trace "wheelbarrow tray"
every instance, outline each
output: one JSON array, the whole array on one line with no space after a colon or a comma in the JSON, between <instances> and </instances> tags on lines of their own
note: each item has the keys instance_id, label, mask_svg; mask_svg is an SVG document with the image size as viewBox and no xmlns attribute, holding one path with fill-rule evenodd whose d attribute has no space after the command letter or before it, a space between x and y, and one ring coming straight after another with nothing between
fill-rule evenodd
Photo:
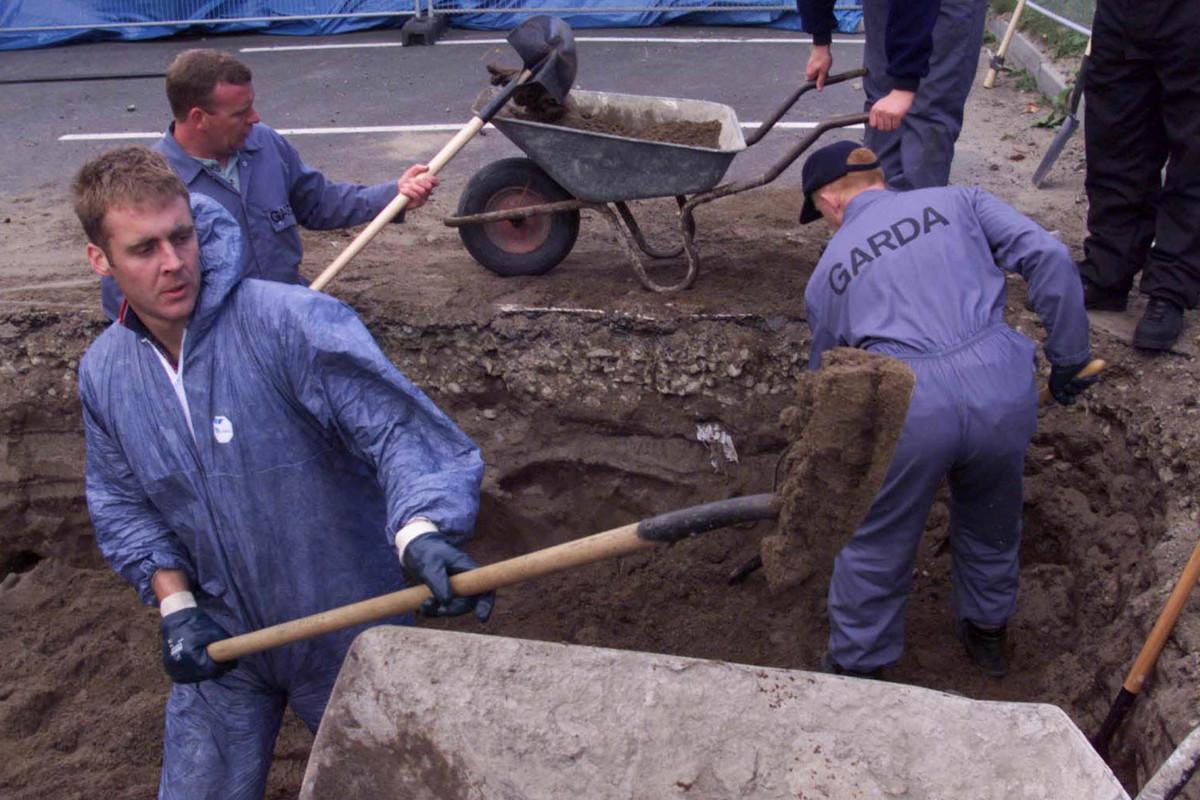
<instances>
[{"instance_id":1,"label":"wheelbarrow tray","mask_svg":"<svg viewBox=\"0 0 1200 800\"><path fill-rule=\"evenodd\" d=\"M734 110L726 105L707 101L577 90L572 90L567 101L580 113L618 119L627 130L642 130L662 122L720 122L719 149L682 145L583 130L517 118L510 107L503 108L490 122L574 197L584 201L598 203L693 194L713 188L721 180L734 156L746 147ZM495 90L489 88L476 99L475 111L484 106Z\"/></svg>"}]
</instances>

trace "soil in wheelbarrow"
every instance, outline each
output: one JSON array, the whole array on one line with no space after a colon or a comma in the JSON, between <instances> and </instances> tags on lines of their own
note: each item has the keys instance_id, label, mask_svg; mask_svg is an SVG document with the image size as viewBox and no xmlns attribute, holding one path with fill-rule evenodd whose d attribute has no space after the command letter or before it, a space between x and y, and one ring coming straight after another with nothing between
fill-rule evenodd
<instances>
[{"instance_id":1,"label":"soil in wheelbarrow","mask_svg":"<svg viewBox=\"0 0 1200 800\"><path fill-rule=\"evenodd\" d=\"M649 119L629 120L626 116L612 113L585 111L571 104L568 97L566 112L559 115L545 115L530 107L525 107L515 113L517 118L547 123L587 132L606 134L625 138L718 150L721 124L718 120L700 122L679 120L655 121Z\"/></svg>"}]
</instances>

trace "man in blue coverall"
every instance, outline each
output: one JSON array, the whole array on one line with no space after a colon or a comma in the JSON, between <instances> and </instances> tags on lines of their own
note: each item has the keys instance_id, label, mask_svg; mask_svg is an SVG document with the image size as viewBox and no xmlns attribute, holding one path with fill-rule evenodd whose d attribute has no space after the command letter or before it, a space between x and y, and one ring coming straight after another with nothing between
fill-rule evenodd
<instances>
[{"instance_id":1,"label":"man in blue coverall","mask_svg":"<svg viewBox=\"0 0 1200 800\"><path fill-rule=\"evenodd\" d=\"M863 65L869 72L862 80L870 117L863 145L877 153L890 187L900 190L948 185L955 144L962 129L964 106L976 73L988 0L863 0L865 34ZM831 35L836 26L833 0L796 0L804 31L813 35L813 44L806 67L806 79L817 81L820 89L832 66Z\"/></svg>"},{"instance_id":2,"label":"man in blue coverall","mask_svg":"<svg viewBox=\"0 0 1200 800\"><path fill-rule=\"evenodd\" d=\"M222 663L212 662L204 648L213 641L404 588L404 573L433 590L423 613L489 615L493 597L453 597L448 576L476 566L456 545L472 534L483 467L477 446L390 363L352 310L330 296L298 286L245 278L240 267L242 236L237 224L213 199L188 190L160 154L138 145L103 154L84 164L74 183L75 208L88 238L87 255L94 272L114 278L126 299L121 317L95 340L80 363L79 378L86 442L86 495L100 551L147 603L160 606L164 667L174 682L166 708L161 798L261 798L285 705L315 731L348 646L362 626Z\"/></svg>"},{"instance_id":3,"label":"man in blue coverall","mask_svg":"<svg viewBox=\"0 0 1200 800\"><path fill-rule=\"evenodd\" d=\"M1093 380L1074 377L1090 359L1087 319L1077 273L1066 248L1038 225L979 188L934 188L901 192L888 190L874 152L841 141L815 152L803 167L804 224L823 216L835 232L807 285L805 299L813 340L809 368L818 369L826 349L842 346L861 348L904 361L916 375L914 394L892 462L868 515L836 558L828 596L830 634L825 669L840 673L872 675L898 661L904 645L904 610L919 542L935 492L944 477L950 483L954 626L970 657L989 674L1001 677L1007 669L1005 625L1016 606L1024 455L1036 427L1035 344L1005 324L1005 272L1017 272L1027 281L1031 303L1047 329L1045 352L1052 365L1050 387L1058 402L1069 405Z\"/></svg>"},{"instance_id":4,"label":"man in blue coverall","mask_svg":"<svg viewBox=\"0 0 1200 800\"><path fill-rule=\"evenodd\" d=\"M326 230L359 225L372 219L400 192L410 198L406 211L421 207L439 181L422 164L412 165L398 180L368 186L332 182L304 163L289 142L261 121L254 107L255 94L250 69L228 53L209 49L190 49L179 54L167 69L166 92L174 119L154 148L163 153L192 193L208 194L226 208L243 230L242 266L247 277L291 283L307 283L298 271L303 256L299 228ZM118 315L122 297L111 279L102 279L102 305L111 320Z\"/></svg>"}]
</instances>

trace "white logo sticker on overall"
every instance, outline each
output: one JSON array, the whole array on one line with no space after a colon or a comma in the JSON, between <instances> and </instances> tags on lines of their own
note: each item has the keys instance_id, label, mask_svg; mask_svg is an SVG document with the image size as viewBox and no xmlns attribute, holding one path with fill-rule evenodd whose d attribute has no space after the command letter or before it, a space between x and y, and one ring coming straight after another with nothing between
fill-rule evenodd
<instances>
[{"instance_id":1,"label":"white logo sticker on overall","mask_svg":"<svg viewBox=\"0 0 1200 800\"><path fill-rule=\"evenodd\" d=\"M230 442L234 438L234 433L232 423L227 417L221 416L215 416L213 419L213 434L217 442L222 444Z\"/></svg>"}]
</instances>

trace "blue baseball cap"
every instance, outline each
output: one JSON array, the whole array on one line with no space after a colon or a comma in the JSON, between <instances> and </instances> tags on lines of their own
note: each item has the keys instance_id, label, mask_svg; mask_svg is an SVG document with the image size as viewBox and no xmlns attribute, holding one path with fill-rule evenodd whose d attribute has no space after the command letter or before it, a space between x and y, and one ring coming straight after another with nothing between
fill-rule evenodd
<instances>
[{"instance_id":1,"label":"blue baseball cap","mask_svg":"<svg viewBox=\"0 0 1200 800\"><path fill-rule=\"evenodd\" d=\"M825 146L813 153L805 162L802 169L802 187L805 199L799 220L801 224L806 224L822 217L813 201L813 195L816 191L851 172L865 171L881 168L878 160L864 164L847 164L850 153L863 146L853 141L840 141Z\"/></svg>"}]
</instances>

